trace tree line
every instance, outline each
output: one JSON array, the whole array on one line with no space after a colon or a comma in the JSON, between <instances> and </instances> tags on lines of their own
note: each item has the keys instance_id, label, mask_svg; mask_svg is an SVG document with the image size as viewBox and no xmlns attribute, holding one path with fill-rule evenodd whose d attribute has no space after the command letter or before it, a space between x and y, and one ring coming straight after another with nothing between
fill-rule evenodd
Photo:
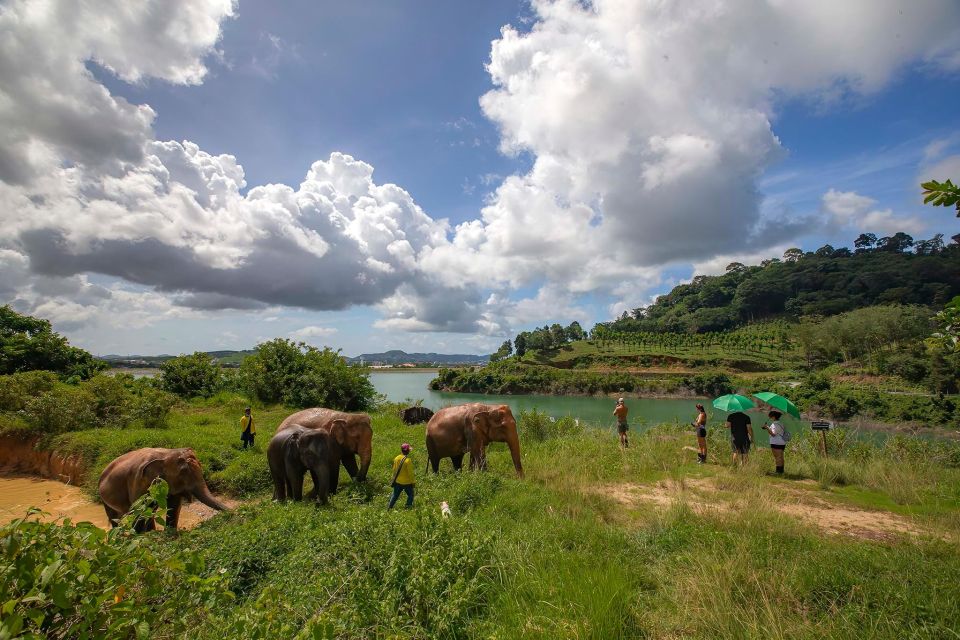
<instances>
[{"instance_id":1,"label":"tree line","mask_svg":"<svg viewBox=\"0 0 960 640\"><path fill-rule=\"evenodd\" d=\"M777 317L830 316L869 306L898 303L942 307L960 292L960 235L954 236L950 245L944 245L942 233L919 242L903 232L880 238L865 232L854 241L854 249L825 246L808 253L796 248L788 249L781 259L768 259L756 267L731 262L723 275L695 277L690 283L679 285L647 307L639 307L611 322L598 324L614 332L649 332L704 333L730 330L746 323Z\"/></svg>"}]
</instances>

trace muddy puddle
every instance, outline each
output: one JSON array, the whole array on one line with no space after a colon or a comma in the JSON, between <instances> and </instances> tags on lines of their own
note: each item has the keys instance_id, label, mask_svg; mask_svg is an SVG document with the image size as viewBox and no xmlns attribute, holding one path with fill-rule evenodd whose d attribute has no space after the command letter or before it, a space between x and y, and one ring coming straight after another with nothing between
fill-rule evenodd
<instances>
[{"instance_id":1,"label":"muddy puddle","mask_svg":"<svg viewBox=\"0 0 960 640\"><path fill-rule=\"evenodd\" d=\"M69 517L73 522L88 521L102 528L108 528L109 524L102 506L90 499L81 488L56 481L27 476L0 476L0 525L6 524L15 519L22 517L30 507L36 507L47 513L40 517L45 521L54 521ZM181 511L180 528L191 528L217 512L198 502L184 505Z\"/></svg>"}]
</instances>

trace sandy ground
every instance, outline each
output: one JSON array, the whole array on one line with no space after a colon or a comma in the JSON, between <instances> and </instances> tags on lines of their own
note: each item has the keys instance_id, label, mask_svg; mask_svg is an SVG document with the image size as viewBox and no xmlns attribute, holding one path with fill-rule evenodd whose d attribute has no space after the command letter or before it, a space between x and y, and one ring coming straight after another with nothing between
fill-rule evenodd
<instances>
[{"instance_id":1,"label":"sandy ground","mask_svg":"<svg viewBox=\"0 0 960 640\"><path fill-rule=\"evenodd\" d=\"M824 533L876 540L891 540L903 535L930 535L930 532L909 518L888 512L867 510L831 502L816 495L808 489L797 489L778 486L777 491L760 499L770 508L814 526ZM658 509L667 509L678 503L684 504L698 514L723 514L736 512L739 503L746 504L747 500L755 501L757 497L751 494L738 497L720 490L715 479L696 479L686 478L681 481L667 480L651 484L624 483L603 485L597 488L597 492L625 506L651 505Z\"/></svg>"},{"instance_id":2,"label":"sandy ground","mask_svg":"<svg viewBox=\"0 0 960 640\"><path fill-rule=\"evenodd\" d=\"M81 488L55 481L26 476L0 477L0 524L5 524L24 515L28 508L36 507L47 513L40 518L45 521L51 521L68 518L75 522L88 521L102 528L108 528L109 524L102 506L92 501ZM181 513L179 527L189 529L214 515L216 511L196 501L183 506ZM236 506L233 501L220 499L230 506Z\"/></svg>"}]
</instances>

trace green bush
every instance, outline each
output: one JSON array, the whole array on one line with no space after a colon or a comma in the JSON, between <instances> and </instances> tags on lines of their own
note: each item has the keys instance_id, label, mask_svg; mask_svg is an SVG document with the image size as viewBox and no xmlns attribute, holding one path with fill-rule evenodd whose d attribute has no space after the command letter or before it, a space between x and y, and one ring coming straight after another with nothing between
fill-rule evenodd
<instances>
[{"instance_id":1,"label":"green bush","mask_svg":"<svg viewBox=\"0 0 960 640\"><path fill-rule=\"evenodd\" d=\"M255 354L246 358L241 365L240 374L242 386L251 396L266 404L284 403L289 406L300 408L321 406L348 411L364 410L370 408L374 399L375 391L365 369L350 365L338 352L326 347L321 350L305 344L279 338L256 346Z\"/></svg>"},{"instance_id":2,"label":"green bush","mask_svg":"<svg viewBox=\"0 0 960 640\"><path fill-rule=\"evenodd\" d=\"M97 400L87 389L64 385L59 386L30 399L23 410L25 418L35 431L45 435L49 435L97 427L97 417L93 409Z\"/></svg>"},{"instance_id":3,"label":"green bush","mask_svg":"<svg viewBox=\"0 0 960 640\"><path fill-rule=\"evenodd\" d=\"M534 408L529 411L521 410L517 418L518 432L522 440L531 440L541 442L549 439L580 434L584 431L578 419L568 416L557 418L552 417Z\"/></svg>"},{"instance_id":4,"label":"green bush","mask_svg":"<svg viewBox=\"0 0 960 640\"><path fill-rule=\"evenodd\" d=\"M43 523L26 519L16 520L0 529L0 600L3 604L0 619L0 637L61 638L124 638L183 637L207 614L230 602L232 597L219 576L207 577L203 561L193 553L173 553L153 536L133 535L129 527L135 518L152 512L146 500L155 500L165 507L165 487L158 484L136 506L122 526L106 532L89 523L74 524L68 520L61 524Z\"/></svg>"},{"instance_id":5,"label":"green bush","mask_svg":"<svg viewBox=\"0 0 960 640\"><path fill-rule=\"evenodd\" d=\"M30 371L0 376L0 411L20 411L25 407L29 398L50 390L57 384L58 378L53 372L45 371Z\"/></svg>"},{"instance_id":6,"label":"green bush","mask_svg":"<svg viewBox=\"0 0 960 640\"><path fill-rule=\"evenodd\" d=\"M722 373L699 373L691 377L685 377L680 383L693 391L698 395L707 396L717 396L732 393L734 389L730 377Z\"/></svg>"},{"instance_id":7,"label":"green bush","mask_svg":"<svg viewBox=\"0 0 960 640\"><path fill-rule=\"evenodd\" d=\"M182 355L163 362L160 366L160 384L163 389L169 392L185 398L198 397L209 397L222 388L224 378L221 367L215 363L209 354L202 352L196 352L191 355Z\"/></svg>"}]
</instances>

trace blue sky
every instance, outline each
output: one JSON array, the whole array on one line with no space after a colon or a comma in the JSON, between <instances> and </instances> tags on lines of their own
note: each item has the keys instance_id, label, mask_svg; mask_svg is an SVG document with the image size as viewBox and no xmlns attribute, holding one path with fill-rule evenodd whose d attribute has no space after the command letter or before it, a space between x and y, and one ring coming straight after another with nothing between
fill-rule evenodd
<instances>
[{"instance_id":1,"label":"blue sky","mask_svg":"<svg viewBox=\"0 0 960 640\"><path fill-rule=\"evenodd\" d=\"M46 315L76 343L99 353L179 353L199 349L244 348L279 335L337 347L349 355L392 348L453 352L487 352L518 330L555 321L591 324L643 303L697 273L714 273L733 258L756 263L791 246L850 245L858 232L904 229L919 237L960 232L955 217L920 204L919 179L960 170L960 16L955 2L918 2L906 16L886 7L861 21L823 4L783 8L756 2L726 5L714 16L618 0L583 5L571 2L308 2L184 1L159 8L192 28L147 35L151 22L134 15L112 35L63 44L55 11L30 27L0 19L0 29L21 30L24 64L8 80L29 82L60 66L61 105L77 101L76 114L21 92L12 97L25 108L0 112L33 177L0 171L0 196L16 217L0 241L10 281L0 280L0 296L24 311ZM30 67L29 39L50 39L49 59L78 63ZM90 134L79 142L56 125L90 118ZM222 191L238 174L224 153L241 165L244 185ZM129 106L150 105L152 120L135 117ZM347 222L330 223L324 213L340 207ZM9 7L7 18L34 6L19 1ZM95 7L74 20L102 21ZM317 161L325 163L302 188L307 171ZM322 191L322 206L303 197Z\"/></svg>"}]
</instances>

